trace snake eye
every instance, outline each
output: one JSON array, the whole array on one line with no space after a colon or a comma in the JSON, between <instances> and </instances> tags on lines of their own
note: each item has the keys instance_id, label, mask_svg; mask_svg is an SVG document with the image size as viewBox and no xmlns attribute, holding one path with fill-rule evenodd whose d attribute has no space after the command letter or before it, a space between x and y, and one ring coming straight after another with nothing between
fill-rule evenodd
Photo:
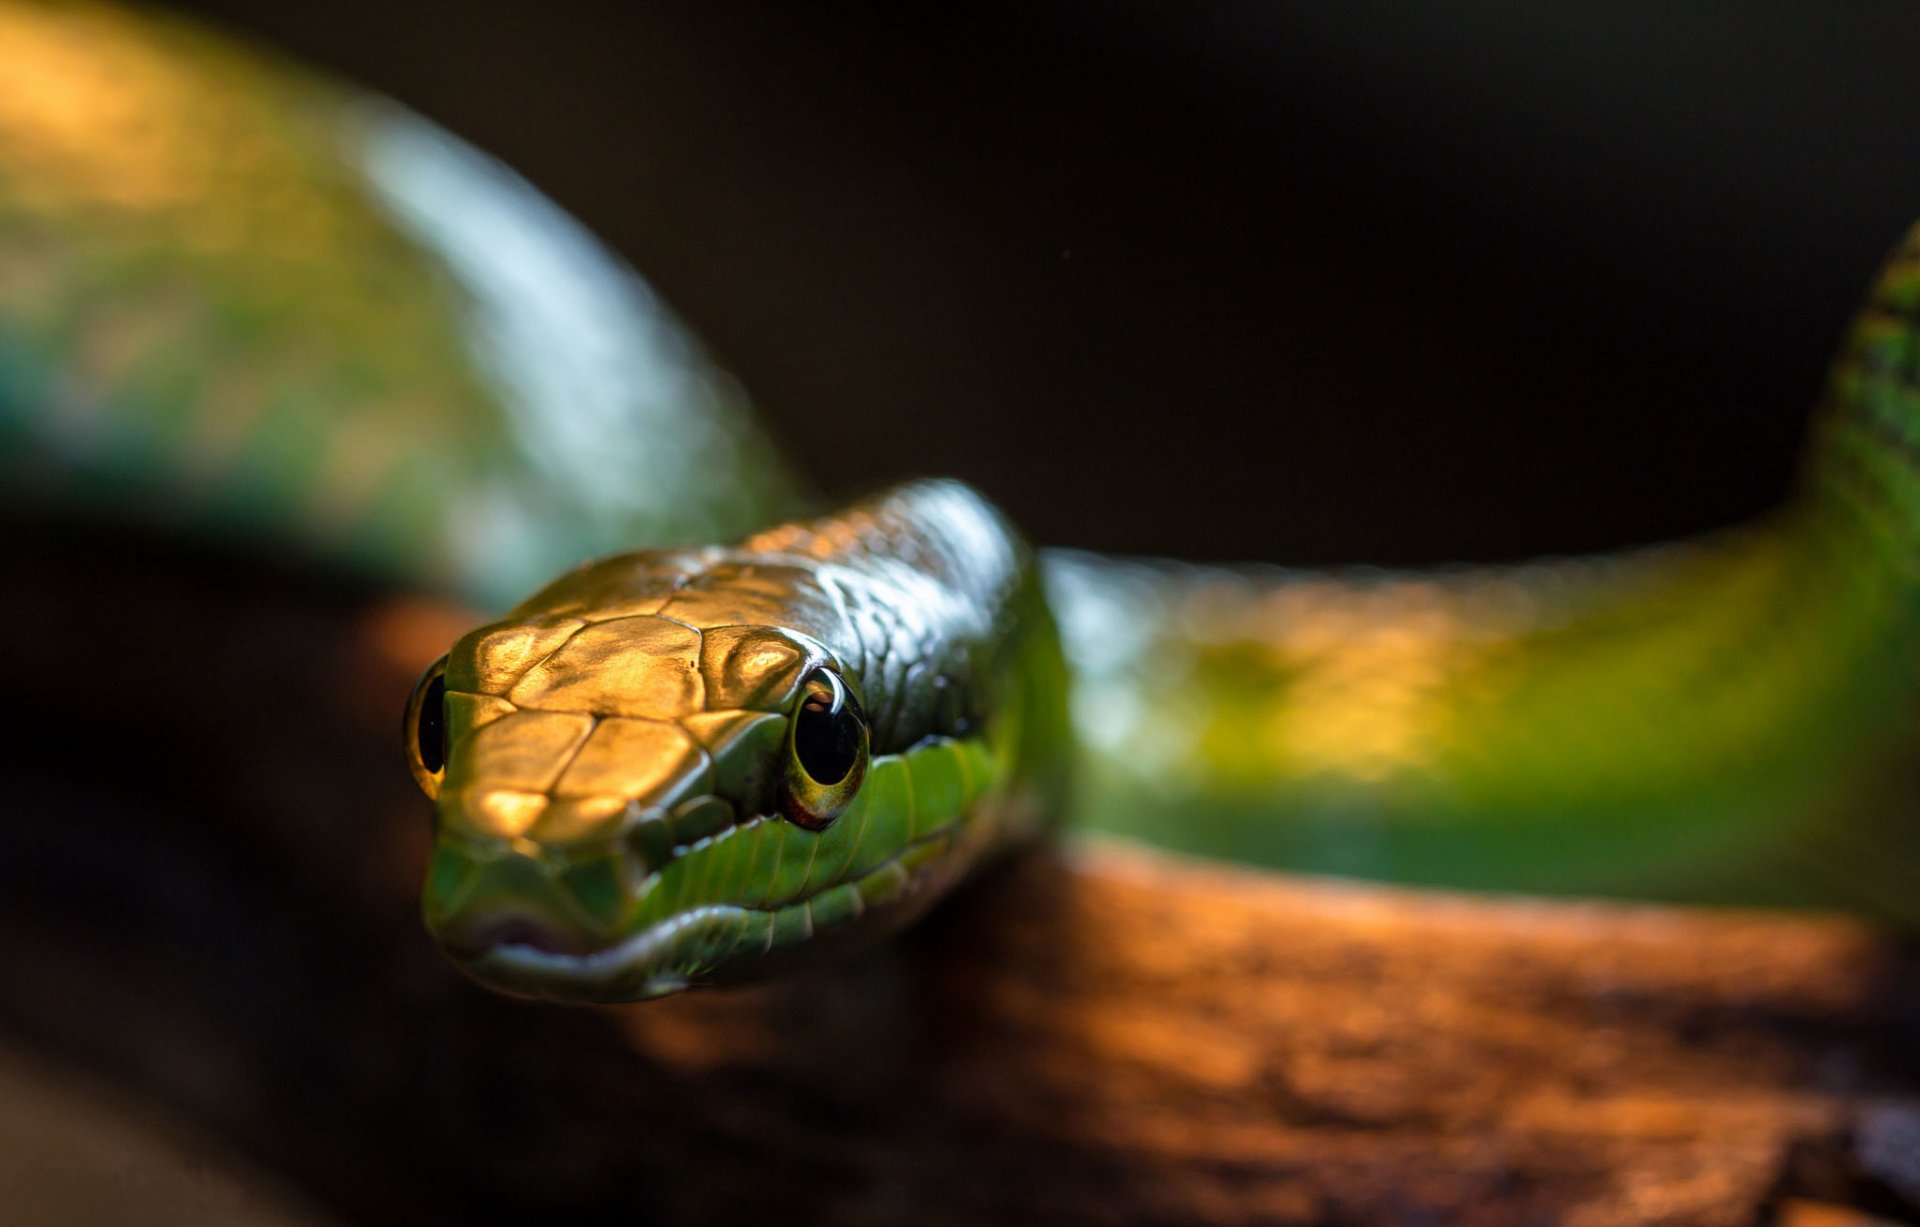
<instances>
[{"instance_id":1,"label":"snake eye","mask_svg":"<svg viewBox=\"0 0 1920 1227\"><path fill-rule=\"evenodd\" d=\"M829 669L819 668L807 678L791 720L784 788L785 813L794 823L812 830L821 830L831 824L851 802L863 781L869 755L869 732L864 714L843 680Z\"/></svg>"},{"instance_id":2,"label":"snake eye","mask_svg":"<svg viewBox=\"0 0 1920 1227\"><path fill-rule=\"evenodd\" d=\"M407 704L403 732L409 764L415 779L430 798L437 797L444 775L446 760L445 679L447 658L443 657L428 669L414 688Z\"/></svg>"}]
</instances>

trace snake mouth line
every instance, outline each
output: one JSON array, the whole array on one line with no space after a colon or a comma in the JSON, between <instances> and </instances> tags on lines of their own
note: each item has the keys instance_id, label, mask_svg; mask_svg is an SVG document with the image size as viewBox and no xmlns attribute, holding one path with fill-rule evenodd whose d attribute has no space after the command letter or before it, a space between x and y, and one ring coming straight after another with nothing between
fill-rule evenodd
<instances>
[{"instance_id":1,"label":"snake mouth line","mask_svg":"<svg viewBox=\"0 0 1920 1227\"><path fill-rule=\"evenodd\" d=\"M597 998L594 991L626 980L673 951L676 940L686 933L730 923L738 927L737 944L756 916L769 917L800 911L805 919L798 936L804 942L823 930L860 917L870 906L885 906L913 893L915 885L938 870L937 858L914 855L950 840L960 823L950 822L923 834L862 873L832 883L808 895L777 906L718 902L691 908L659 920L623 940L595 951L572 952L527 942L513 929L503 931L503 939L484 950L458 958L468 972L484 981L534 995L560 999ZM632 999L666 995L686 988L693 977L736 955L762 956L774 952L776 928L769 924L764 944L736 949L719 957L654 967L638 980ZM817 925L811 908L827 893L850 888L850 911ZM901 882L890 895L870 904L857 890L861 885L888 873L900 873Z\"/></svg>"},{"instance_id":2,"label":"snake mouth line","mask_svg":"<svg viewBox=\"0 0 1920 1227\"><path fill-rule=\"evenodd\" d=\"M563 953L514 942L503 943L465 961L468 969L483 979L525 985L545 995L566 996L566 986L590 988L623 979L670 947L676 935L700 925L729 919L742 920L751 912L773 910L728 904L714 904L692 909L654 924L612 946L584 954ZM687 986L687 976L661 968L646 975L639 995L645 997L669 994ZM793 906L807 906L808 901Z\"/></svg>"}]
</instances>

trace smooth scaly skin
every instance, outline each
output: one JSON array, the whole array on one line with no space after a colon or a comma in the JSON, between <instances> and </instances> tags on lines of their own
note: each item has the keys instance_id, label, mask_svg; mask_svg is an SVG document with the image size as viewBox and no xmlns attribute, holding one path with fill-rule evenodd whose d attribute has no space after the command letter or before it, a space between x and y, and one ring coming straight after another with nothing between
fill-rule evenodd
<instances>
[{"instance_id":1,"label":"smooth scaly skin","mask_svg":"<svg viewBox=\"0 0 1920 1227\"><path fill-rule=\"evenodd\" d=\"M563 213L502 167L396 106L257 56L191 25L91 6L0 5L0 463L7 494L89 515L155 519L502 607L580 558L637 544L697 543L746 532L799 506L793 481L751 419L742 394L647 288Z\"/></svg>"},{"instance_id":2,"label":"smooth scaly skin","mask_svg":"<svg viewBox=\"0 0 1920 1227\"><path fill-rule=\"evenodd\" d=\"M438 835L424 906L440 942L480 978L511 990L564 998L632 1000L748 973L832 936L873 934L902 923L988 854L1036 834L1064 801L1065 695L1058 640L1029 556L993 510L964 485L939 481L905 487L826 519L775 528L729 548L618 555L575 571L454 646L446 666L449 760L438 798ZM852 805L821 833L784 818L780 789L789 765L789 718L804 679L825 664L860 696L871 725L873 758Z\"/></svg>"},{"instance_id":3,"label":"smooth scaly skin","mask_svg":"<svg viewBox=\"0 0 1920 1227\"><path fill-rule=\"evenodd\" d=\"M129 512L310 553L343 568L502 604L546 574L608 549L734 537L795 508L794 487L730 386L634 278L513 176L409 115L178 26L96 9L6 8L0 23L0 443L10 492L80 513ZM1068 821L1241 860L1455 885L1698 899L1829 904L1919 922L1914 717L1918 259L1910 239L1842 358L1798 500L1754 527L1629 556L1423 576L1208 569L1050 559L1049 582L1075 670L1079 776ZM626 556L572 574L456 647L449 665L451 743L425 908L436 933L480 977L514 990L577 998L628 998L760 970L770 956L885 928L1053 811L1068 768L1059 659L1025 547L969 492L919 485L830 519L763 532L734 548ZM851 810L820 835L788 823L768 782L787 768L784 735L800 673L822 660L840 666L871 712L875 759Z\"/></svg>"},{"instance_id":4,"label":"smooth scaly skin","mask_svg":"<svg viewBox=\"0 0 1920 1227\"><path fill-rule=\"evenodd\" d=\"M1052 575L1079 684L1076 702L1085 757L1079 813L1085 823L1193 852L1275 865L1477 888L1841 908L1920 925L1920 771L1916 665L1920 663L1920 490L1913 460L1920 435L1920 227L1891 258L1837 361L1796 499L1761 522L1701 539L1612 557L1426 574L1321 574L1060 560Z\"/></svg>"}]
</instances>

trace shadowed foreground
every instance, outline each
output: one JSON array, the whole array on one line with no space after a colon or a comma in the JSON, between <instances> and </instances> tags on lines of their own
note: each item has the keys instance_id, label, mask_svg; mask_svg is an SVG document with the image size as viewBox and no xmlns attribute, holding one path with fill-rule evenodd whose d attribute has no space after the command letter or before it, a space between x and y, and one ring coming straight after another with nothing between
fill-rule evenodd
<instances>
[{"instance_id":1,"label":"shadowed foreground","mask_svg":"<svg viewBox=\"0 0 1920 1227\"><path fill-rule=\"evenodd\" d=\"M0 1024L12 1045L85 1067L209 1139L322 1213L362 1222L472 1221L886 1223L1124 1222L1812 1223L1822 1202L1920 1222L1920 958L1866 928L1837 921L1479 900L1261 876L1096 845L1030 856L961 896L903 941L777 984L620 1010L574 1011L495 998L459 980L428 947L411 898L426 840L425 813L392 748L394 708L415 672L393 618L355 600L128 555L91 567L10 544L21 613L0 665L9 694L42 719L10 740L0 790L9 854L0 861ZM208 622L218 607L219 653L171 650ZM145 1152L102 1148L102 1187ZM0 1189L30 1175L19 1152L0 1159ZM112 675L88 681L86 661L113 661ZM143 696L192 696L163 710Z\"/></svg>"}]
</instances>

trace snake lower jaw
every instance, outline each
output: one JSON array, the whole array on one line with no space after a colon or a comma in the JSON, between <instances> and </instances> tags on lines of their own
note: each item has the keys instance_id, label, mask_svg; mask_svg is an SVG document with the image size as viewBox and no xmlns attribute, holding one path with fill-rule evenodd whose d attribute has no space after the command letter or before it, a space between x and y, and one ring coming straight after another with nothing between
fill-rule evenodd
<instances>
[{"instance_id":1,"label":"snake lower jaw","mask_svg":"<svg viewBox=\"0 0 1920 1227\"><path fill-rule=\"evenodd\" d=\"M729 982L739 978L739 967L757 965L773 952L771 935L741 942L742 931L761 910L725 904L708 904L676 913L622 937L590 938L527 912L512 911L487 917L472 925L434 925L435 940L463 973L487 987L518 996L574 1004L618 1004L672 995L695 985Z\"/></svg>"},{"instance_id":2,"label":"snake lower jaw","mask_svg":"<svg viewBox=\"0 0 1920 1227\"><path fill-rule=\"evenodd\" d=\"M869 874L778 908L715 901L678 911L625 936L592 943L572 939L520 909L497 913L467 928L444 924L434 927L435 938L464 974L489 988L517 996L571 1004L620 1004L660 998L694 987L736 984L789 971L864 947L914 919L942 894L953 867L930 864L917 872ZM858 893L861 883L877 875L895 887L865 903Z\"/></svg>"},{"instance_id":3,"label":"snake lower jaw","mask_svg":"<svg viewBox=\"0 0 1920 1227\"><path fill-rule=\"evenodd\" d=\"M644 1000L671 995L690 986L684 975L645 968L646 951L632 950L639 939L632 939L599 951L571 953L513 941L505 941L479 953L463 956L448 951L462 972L487 987L521 997L571 1004L608 1004Z\"/></svg>"},{"instance_id":4,"label":"snake lower jaw","mask_svg":"<svg viewBox=\"0 0 1920 1227\"><path fill-rule=\"evenodd\" d=\"M593 945L543 917L534 915L504 914L470 926L444 927L435 935L439 945L450 956L460 961L481 960L497 950L523 949L551 956L578 957L592 953Z\"/></svg>"}]
</instances>

